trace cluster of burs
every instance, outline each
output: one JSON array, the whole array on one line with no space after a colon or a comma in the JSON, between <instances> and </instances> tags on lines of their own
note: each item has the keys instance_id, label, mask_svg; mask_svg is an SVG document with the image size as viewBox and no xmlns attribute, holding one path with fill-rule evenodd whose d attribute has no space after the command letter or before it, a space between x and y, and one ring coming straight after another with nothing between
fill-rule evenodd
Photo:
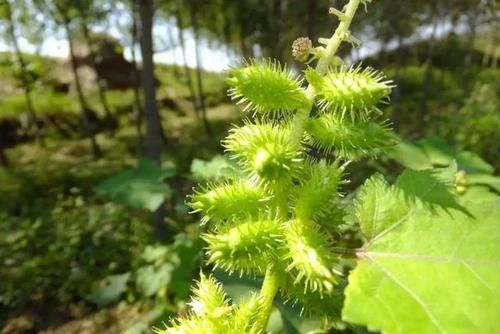
<instances>
[{"instance_id":1,"label":"cluster of burs","mask_svg":"<svg viewBox=\"0 0 500 334\"><path fill-rule=\"evenodd\" d=\"M377 104L387 101L392 86L381 73L372 69L345 65L333 56L323 74L317 69L324 64L329 44L340 38L352 42L353 37L346 37L346 31L337 31L333 38L320 40L321 46L314 48L306 37L294 43L294 56L308 64L302 74L295 74L275 60L253 60L229 73L230 96L242 107L249 117L242 126L233 128L223 142L227 155L237 163L237 171L222 182L198 187L190 198L189 206L200 213L207 232L202 236L206 242L207 262L213 268L220 268L228 272L260 278L265 276L261 293L251 294L237 305L232 303L220 284L213 277L202 275L193 293L189 316L173 322L169 328L160 330L161 333L262 333L269 315L262 315L270 305L276 294L285 300L300 305L305 312L328 313L332 307L324 307L333 296L342 271L336 254L331 250L340 234L346 210L343 205L339 188L345 181L345 168L348 162L365 157L373 157L396 141L387 122L383 120ZM345 11L330 10L342 20ZM318 62L317 68L309 67L313 62Z\"/></svg>"}]
</instances>

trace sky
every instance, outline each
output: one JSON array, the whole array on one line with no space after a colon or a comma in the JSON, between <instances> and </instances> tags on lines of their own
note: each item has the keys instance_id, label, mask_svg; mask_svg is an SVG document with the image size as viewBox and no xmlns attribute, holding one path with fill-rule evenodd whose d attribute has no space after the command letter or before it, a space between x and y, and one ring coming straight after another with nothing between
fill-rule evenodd
<instances>
[{"instance_id":1,"label":"sky","mask_svg":"<svg viewBox=\"0 0 500 334\"><path fill-rule=\"evenodd\" d=\"M207 70L220 72L240 63L241 56L233 51L229 51L224 46L218 45L212 45L206 40L200 40L199 47L201 56L201 67ZM155 45L157 50L167 50L154 54L154 60L159 63L176 64L183 64L182 48L178 45L168 46L167 39L167 32L169 28L173 36L177 37L178 31L173 21L156 21L154 28L154 35ZM42 55L61 58L67 58L69 53L68 44L59 34L53 34L45 39L39 50ZM101 26L97 26L91 27L97 32L106 32L121 41L124 39L124 32L130 25L130 18L126 15L115 15L107 22ZM187 64L191 67L196 67L195 46L195 41L192 33L188 28L184 33L185 39ZM380 43L369 38L363 38L363 36L357 36L363 39L370 42L363 45L354 54L362 59L377 52L380 48ZM414 37L405 42L411 43L417 40L429 37L432 32L432 27L429 26L425 27L421 27ZM20 37L19 41L21 49L25 52L34 53L37 51L35 46L31 45L26 39ZM437 29L437 36L441 35L449 31L450 27L446 22L442 22ZM131 49L128 47L124 47L124 56L129 60L131 59ZM0 40L0 51L10 50L10 47ZM396 43L390 43L387 48L392 49L397 47ZM140 51L137 47L136 55L140 61Z\"/></svg>"},{"instance_id":2,"label":"sky","mask_svg":"<svg viewBox=\"0 0 500 334\"><path fill-rule=\"evenodd\" d=\"M224 48L214 46L210 46L206 40L202 40L200 43L201 64L204 69L214 71L223 71L238 62L238 57L234 52L230 53ZM69 54L68 42L56 36L52 36L45 39L40 49L40 54L48 56L62 58L67 58ZM183 64L182 50L180 46L175 46L167 51L159 52L154 55L155 62L172 64L174 63ZM195 41L191 34L188 30L185 34L186 38L185 44L186 48L186 56L189 67L196 67L195 48ZM24 38L20 38L19 43L22 50L28 53L36 53L36 47L32 45ZM12 49L2 41L0 41L0 51L7 51ZM124 48L124 54L127 59L131 60L131 48ZM156 35L157 44L161 44L162 37ZM140 50L136 49L136 55L140 60ZM110 33L115 37L119 37L117 31ZM157 27L157 30L161 30L162 27Z\"/></svg>"}]
</instances>

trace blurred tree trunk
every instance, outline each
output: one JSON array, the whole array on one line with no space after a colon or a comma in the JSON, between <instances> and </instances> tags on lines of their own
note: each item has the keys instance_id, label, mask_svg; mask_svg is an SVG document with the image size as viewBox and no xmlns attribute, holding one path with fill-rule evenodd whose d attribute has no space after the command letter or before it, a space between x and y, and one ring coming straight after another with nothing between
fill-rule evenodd
<instances>
[{"instance_id":1,"label":"blurred tree trunk","mask_svg":"<svg viewBox=\"0 0 500 334\"><path fill-rule=\"evenodd\" d=\"M222 32L224 37L224 42L226 46L227 54L229 57L231 54L231 28L232 30L231 21L231 15L229 1L231 0L224 0L223 11L223 21L224 19Z\"/></svg>"},{"instance_id":2,"label":"blurred tree trunk","mask_svg":"<svg viewBox=\"0 0 500 334\"><path fill-rule=\"evenodd\" d=\"M194 36L195 48L196 68L197 84L199 100L199 106L205 131L207 134L211 134L211 129L207 118L204 93L203 84L201 64L201 59L199 49L199 30L197 12L196 8L196 4L192 1L190 1L190 14L192 22Z\"/></svg>"},{"instance_id":3,"label":"blurred tree trunk","mask_svg":"<svg viewBox=\"0 0 500 334\"><path fill-rule=\"evenodd\" d=\"M184 36L184 32L182 18L179 7L178 6L175 13L178 32L178 37L182 52L183 60L183 64L185 79L189 89L192 101L192 103L196 118L199 118L198 98L195 91L187 61L186 49Z\"/></svg>"},{"instance_id":4,"label":"blurred tree trunk","mask_svg":"<svg viewBox=\"0 0 500 334\"><path fill-rule=\"evenodd\" d=\"M85 21L83 13L81 13L82 20L81 21L81 27L83 34L84 40L88 47L91 60L91 65L94 70L96 74L96 85L98 92L99 99L104 111L106 123L109 128L109 132L110 136L114 136L114 130L113 126L114 118L113 116L107 100L106 88L98 74L96 68L96 59L98 56L94 48L94 44L90 36L89 30L86 22Z\"/></svg>"},{"instance_id":5,"label":"blurred tree trunk","mask_svg":"<svg viewBox=\"0 0 500 334\"><path fill-rule=\"evenodd\" d=\"M32 85L29 78L27 71L27 67L22 53L20 49L17 37L16 30L16 24L12 12L11 8L10 1L5 1L6 7L6 13L8 25L7 29L11 39L14 49L20 73L23 89L26 106L30 120L30 125L34 130L34 134L36 139L39 144L43 146L43 138L40 125L39 125L34 106L32 101L31 92Z\"/></svg>"},{"instance_id":6,"label":"blurred tree trunk","mask_svg":"<svg viewBox=\"0 0 500 334\"><path fill-rule=\"evenodd\" d=\"M177 78L181 76L180 72L179 72L177 59L175 49L176 48L175 44L175 40L173 36L172 29L172 27L169 23L167 26L167 32L168 42L173 50L172 54L173 60L173 72L175 77Z\"/></svg>"},{"instance_id":7,"label":"blurred tree trunk","mask_svg":"<svg viewBox=\"0 0 500 334\"><path fill-rule=\"evenodd\" d=\"M138 138L137 141L137 149L138 155L142 155L144 142L142 129L143 111L141 103L140 90L140 79L138 73L138 68L137 63L136 52L135 48L137 44L138 31L137 30L137 18L136 14L137 10L137 0L132 0L131 13L132 18L131 35L131 52L132 64L134 69L132 73L133 88L134 102L134 114L136 130Z\"/></svg>"},{"instance_id":8,"label":"blurred tree trunk","mask_svg":"<svg viewBox=\"0 0 500 334\"><path fill-rule=\"evenodd\" d=\"M465 54L464 60L464 64L462 74L462 82L463 90L467 96L467 94L471 88L469 83L472 71L471 67L472 65L472 55L475 50L474 46L476 39L477 33L477 29L478 9L474 7L475 8L472 12L467 15L467 23L469 31L466 46L468 48Z\"/></svg>"},{"instance_id":9,"label":"blurred tree trunk","mask_svg":"<svg viewBox=\"0 0 500 334\"><path fill-rule=\"evenodd\" d=\"M63 25L66 34L66 38L69 46L71 66L74 78L76 91L80 107L84 130L90 141L94 158L98 158L102 156L102 152L95 137L95 131L96 123L98 120L97 116L91 111L87 104L84 96L78 71L78 67L76 59L70 25L70 21L68 18L64 18Z\"/></svg>"},{"instance_id":10,"label":"blurred tree trunk","mask_svg":"<svg viewBox=\"0 0 500 334\"><path fill-rule=\"evenodd\" d=\"M248 40L249 36L247 36L248 30L246 26L246 19L240 17L238 21L239 21L239 27L240 45L240 49L244 59L245 58L248 59L253 57L253 45L248 45Z\"/></svg>"},{"instance_id":11,"label":"blurred tree trunk","mask_svg":"<svg viewBox=\"0 0 500 334\"><path fill-rule=\"evenodd\" d=\"M316 24L318 8L318 0L308 0L307 13L307 35L310 39L314 41L317 40L316 35Z\"/></svg>"},{"instance_id":12,"label":"blurred tree trunk","mask_svg":"<svg viewBox=\"0 0 500 334\"><path fill-rule=\"evenodd\" d=\"M3 139L0 135L0 166L7 167L9 166L9 161L7 156L5 152L5 148L3 143Z\"/></svg>"},{"instance_id":13,"label":"blurred tree trunk","mask_svg":"<svg viewBox=\"0 0 500 334\"><path fill-rule=\"evenodd\" d=\"M271 57L280 61L283 61L281 37L284 13L286 9L287 5L287 0L272 0L270 13L269 18L270 33L271 51Z\"/></svg>"},{"instance_id":14,"label":"blurred tree trunk","mask_svg":"<svg viewBox=\"0 0 500 334\"><path fill-rule=\"evenodd\" d=\"M424 135L425 123L425 118L428 113L428 99L432 83L433 78L432 77L433 61L435 44L436 40L437 27L438 23L435 15L433 15L432 20L432 30L431 35L428 41L429 44L426 50L426 59L424 65L424 76L422 90L422 95L420 103L419 114L419 132L422 137Z\"/></svg>"},{"instance_id":15,"label":"blurred tree trunk","mask_svg":"<svg viewBox=\"0 0 500 334\"><path fill-rule=\"evenodd\" d=\"M394 131L399 134L400 116L401 108L400 103L401 95L400 97L401 91L400 85L401 79L401 71L403 54L403 50L402 46L403 42L403 37L399 34L397 41L398 44L395 56L396 56L395 63L395 88L393 92L392 99L392 104L393 108L392 115L392 120Z\"/></svg>"},{"instance_id":16,"label":"blurred tree trunk","mask_svg":"<svg viewBox=\"0 0 500 334\"><path fill-rule=\"evenodd\" d=\"M156 103L156 82L154 73L153 50L153 41L152 36L154 11L153 4L153 0L139 0L140 26L140 36L142 60L142 83L144 94L144 104L145 118L147 127L146 138L147 157L161 165L161 160L163 148L163 143L161 123ZM153 213L153 226L155 238L159 240L166 240L168 236L168 232L164 221L166 213L163 204L157 211Z\"/></svg>"}]
</instances>

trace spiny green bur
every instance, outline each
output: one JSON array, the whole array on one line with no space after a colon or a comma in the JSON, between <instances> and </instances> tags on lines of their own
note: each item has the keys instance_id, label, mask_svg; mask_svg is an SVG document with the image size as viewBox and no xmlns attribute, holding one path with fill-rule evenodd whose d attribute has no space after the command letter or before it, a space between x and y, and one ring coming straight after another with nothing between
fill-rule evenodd
<instances>
[{"instance_id":1,"label":"spiny green bur","mask_svg":"<svg viewBox=\"0 0 500 334\"><path fill-rule=\"evenodd\" d=\"M322 39L323 45L311 50L308 63L317 62L316 70L309 66L303 76L292 75L286 67L273 60L251 60L245 68L231 70L228 82L231 86L229 94L253 118L240 127L232 129L223 144L232 159L236 160L244 174L241 180L227 180L219 184L200 186L191 197L190 204L194 211L202 214L201 222L208 224L208 232L203 237L207 244L207 263L233 274L265 277L261 293L253 295L239 305L232 304L220 285L213 278L202 276L196 285L188 316L173 321L167 329L158 329L156 333L261 333L265 331L275 297L279 294L308 311L318 312L318 305L328 305L340 277L338 256L332 252L345 212L341 206L339 187L344 181L344 170L349 160L374 156L396 142L387 122L379 122L377 103L387 100L392 85L381 74L371 69L349 68L336 65L334 55L342 41L352 42L348 28L359 5L370 1L351 0L339 15L340 25L331 39ZM320 154L336 158L320 159L309 154L311 146L317 148ZM319 309L326 317L329 313L328 306ZM319 112L309 116L315 105ZM307 81L309 85L305 89L302 81Z\"/></svg>"}]
</instances>

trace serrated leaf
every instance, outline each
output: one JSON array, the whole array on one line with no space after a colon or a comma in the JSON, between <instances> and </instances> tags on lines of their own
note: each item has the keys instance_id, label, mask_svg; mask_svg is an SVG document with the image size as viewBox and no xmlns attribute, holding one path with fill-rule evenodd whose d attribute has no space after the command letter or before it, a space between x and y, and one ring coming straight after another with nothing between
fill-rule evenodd
<instances>
[{"instance_id":1,"label":"serrated leaf","mask_svg":"<svg viewBox=\"0 0 500 334\"><path fill-rule=\"evenodd\" d=\"M389 333L499 333L498 311L500 307L500 226L498 222L500 215L500 198L493 201L489 195L488 201L474 202L464 202L470 215L454 210L443 210L431 211L422 206L413 208L407 216L387 224L374 235L369 235L369 239L357 254L359 258L358 265L350 274L343 314L344 320L367 326L371 329ZM378 201L377 205L391 211L390 207L397 209L397 204Z\"/></svg>"},{"instance_id":2,"label":"serrated leaf","mask_svg":"<svg viewBox=\"0 0 500 334\"><path fill-rule=\"evenodd\" d=\"M371 239L383 231L391 224L405 217L408 213L410 209L405 202L401 200L394 188L388 185L381 175L376 175L368 180L362 188L356 204L356 215L360 223L360 227L363 234L367 239Z\"/></svg>"},{"instance_id":3,"label":"serrated leaf","mask_svg":"<svg viewBox=\"0 0 500 334\"><path fill-rule=\"evenodd\" d=\"M397 179L395 186L407 200L413 201L417 200L431 208L439 207L446 208L452 208L460 210L465 210L458 202L454 189L454 182L457 169L456 163L452 163L449 167L445 168L421 170L417 171L411 170L405 170Z\"/></svg>"}]
</instances>

